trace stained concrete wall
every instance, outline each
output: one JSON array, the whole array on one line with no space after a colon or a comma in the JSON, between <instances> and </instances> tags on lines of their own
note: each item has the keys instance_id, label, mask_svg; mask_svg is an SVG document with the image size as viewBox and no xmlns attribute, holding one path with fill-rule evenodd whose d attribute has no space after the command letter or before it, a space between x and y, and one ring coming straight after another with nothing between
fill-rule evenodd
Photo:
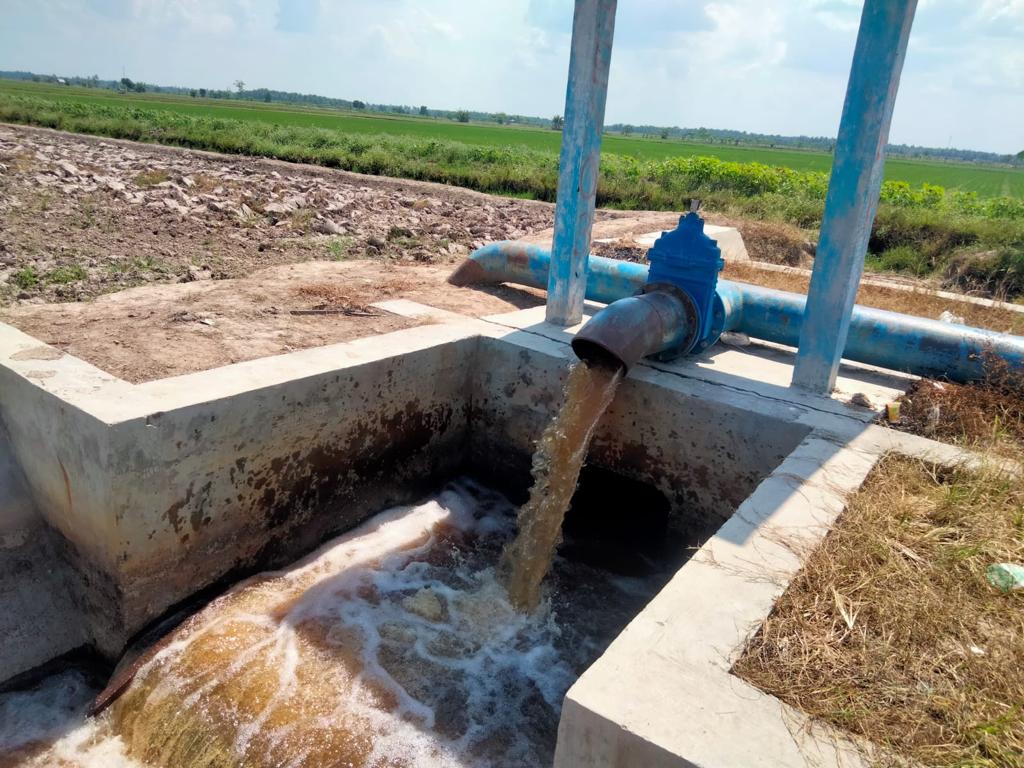
<instances>
[{"instance_id":1,"label":"stained concrete wall","mask_svg":"<svg viewBox=\"0 0 1024 768\"><path fill-rule=\"evenodd\" d=\"M110 472L114 475L113 506L126 625L134 630L168 606L225 575L286 564L338 532L349 529L377 511L422 495L455 470L462 460L468 405L464 386L475 344L467 340L355 365L123 422L112 428ZM183 377L182 386L202 385L201 376ZM168 553L174 553L173 570L167 573ZM177 386L172 379L161 385Z\"/></svg>"},{"instance_id":2,"label":"stained concrete wall","mask_svg":"<svg viewBox=\"0 0 1024 768\"><path fill-rule=\"evenodd\" d=\"M38 514L42 560L60 563L71 625L82 628L80 639L112 657L146 624L203 588L289 562L383 508L422 496L451 474L469 468L507 490L528 488L530 458L537 438L560 405L571 354L567 346L540 335L483 322L459 320L133 386L0 325L0 414L10 429L10 445ZM675 529L691 541L703 541L811 429L798 419L761 411L726 389L638 367L623 384L594 441L590 462L658 488L671 504Z\"/></svg>"},{"instance_id":3,"label":"stained concrete wall","mask_svg":"<svg viewBox=\"0 0 1024 768\"><path fill-rule=\"evenodd\" d=\"M0 656L0 683L13 675L35 667L84 645L87 639L76 605L71 571L53 546L57 538L37 510L24 476L10 449L10 441L5 426L0 421L0 607L0 636L3 640Z\"/></svg>"},{"instance_id":4,"label":"stained concrete wall","mask_svg":"<svg viewBox=\"0 0 1024 768\"><path fill-rule=\"evenodd\" d=\"M0 421L0 549L5 550L15 548L25 543L33 529L38 523L38 514L25 482L24 476L11 451L9 437L4 426Z\"/></svg>"},{"instance_id":5,"label":"stained concrete wall","mask_svg":"<svg viewBox=\"0 0 1024 768\"><path fill-rule=\"evenodd\" d=\"M730 404L719 388L713 399L678 377L657 383L632 375L623 381L594 438L587 462L658 488L670 502L676 527L689 539L699 541L709 537L753 490L810 432L809 426ZM523 486L528 483L529 462L536 440L562 403L562 389L570 362L564 349L525 333L499 340L483 338L474 374L469 456L476 471L492 482Z\"/></svg>"},{"instance_id":6,"label":"stained concrete wall","mask_svg":"<svg viewBox=\"0 0 1024 768\"><path fill-rule=\"evenodd\" d=\"M165 610L211 584L289 562L380 509L417 498L458 468L464 453L468 393L465 386L476 345L472 333L425 329L287 355L137 386L128 385L9 328L0 328L0 417L8 425L10 439L0 456L0 470L23 471L26 489L4 513L0 533L20 536L37 522L48 550L36 559L66 566L72 586L63 590L77 609L66 616L71 625L83 627L82 640L114 658L130 637ZM19 671L20 661L0 665L0 680ZM29 495L38 514L22 503Z\"/></svg>"}]
</instances>

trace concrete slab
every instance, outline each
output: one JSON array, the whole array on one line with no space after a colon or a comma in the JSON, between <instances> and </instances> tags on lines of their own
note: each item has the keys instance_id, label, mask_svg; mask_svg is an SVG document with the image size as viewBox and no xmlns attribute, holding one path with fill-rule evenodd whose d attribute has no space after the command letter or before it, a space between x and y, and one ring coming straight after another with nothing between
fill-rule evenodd
<instances>
[{"instance_id":1,"label":"concrete slab","mask_svg":"<svg viewBox=\"0 0 1024 768\"><path fill-rule=\"evenodd\" d=\"M732 347L719 342L702 354L666 363L645 360L643 366L750 392L763 397L769 397L864 421L872 421L884 408L885 404L898 398L916 377L851 362L843 362L832 399L789 389L795 355L794 349L780 345L752 340L748 346ZM567 345L583 325L605 305L587 301L582 322L567 329L544 321L544 308L540 307L485 317L486 321L544 336ZM866 407L856 403L868 403Z\"/></svg>"},{"instance_id":2,"label":"concrete slab","mask_svg":"<svg viewBox=\"0 0 1024 768\"><path fill-rule=\"evenodd\" d=\"M723 258L728 262L740 263L749 262L750 258L740 232L737 228L709 224L705 224L704 229L705 234L715 241L719 247ZM659 237L663 234L661 230L642 234L635 236L632 240L640 247L651 248Z\"/></svg>"}]
</instances>

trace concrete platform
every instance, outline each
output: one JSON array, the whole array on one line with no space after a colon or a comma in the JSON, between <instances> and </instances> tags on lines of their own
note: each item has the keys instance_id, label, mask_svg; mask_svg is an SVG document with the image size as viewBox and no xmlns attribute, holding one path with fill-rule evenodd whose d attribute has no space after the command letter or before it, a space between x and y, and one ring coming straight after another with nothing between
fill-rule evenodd
<instances>
[{"instance_id":1,"label":"concrete platform","mask_svg":"<svg viewBox=\"0 0 1024 768\"><path fill-rule=\"evenodd\" d=\"M114 659L134 633L195 592L296 558L383 508L415 499L455 472L471 471L492 482L525 489L534 442L561 402L572 330L548 326L539 308L474 320L407 301L384 303L389 311L430 320L429 325L133 386L5 325L0 330L0 480L0 633L0 681L84 644ZM595 435L589 462L657 489L670 504L672 525L697 553L569 691L560 721L557 766L785 766L857 764L851 744L730 675L731 663L801 565L800 555L824 535L850 494L887 450L948 462L964 459L954 448L872 426L876 413L912 379L859 365L843 366L836 398L822 398L788 389L794 351L782 347L754 344L737 348L716 346L700 357L669 363L643 363L629 373Z\"/></svg>"}]
</instances>

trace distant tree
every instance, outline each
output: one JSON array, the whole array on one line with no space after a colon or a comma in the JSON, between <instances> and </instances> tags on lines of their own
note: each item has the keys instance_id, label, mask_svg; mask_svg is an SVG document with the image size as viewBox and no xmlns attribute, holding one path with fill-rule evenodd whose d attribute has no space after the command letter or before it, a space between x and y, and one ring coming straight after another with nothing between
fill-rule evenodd
<instances>
[{"instance_id":1,"label":"distant tree","mask_svg":"<svg viewBox=\"0 0 1024 768\"><path fill-rule=\"evenodd\" d=\"M94 74L87 80L87 87L94 88L99 87L99 80L98 75Z\"/></svg>"},{"instance_id":2,"label":"distant tree","mask_svg":"<svg viewBox=\"0 0 1024 768\"><path fill-rule=\"evenodd\" d=\"M495 115L495 120L499 125L503 125L508 121L508 117L506 113L500 112Z\"/></svg>"},{"instance_id":3,"label":"distant tree","mask_svg":"<svg viewBox=\"0 0 1024 768\"><path fill-rule=\"evenodd\" d=\"M197 92L195 89L191 89L189 92L190 97L192 98L196 98L197 96Z\"/></svg>"},{"instance_id":4,"label":"distant tree","mask_svg":"<svg viewBox=\"0 0 1024 768\"><path fill-rule=\"evenodd\" d=\"M245 87L245 82L239 79L234 82L234 86L238 94L240 94L244 91Z\"/></svg>"},{"instance_id":5,"label":"distant tree","mask_svg":"<svg viewBox=\"0 0 1024 768\"><path fill-rule=\"evenodd\" d=\"M366 105L363 101L357 100L352 101L352 107L355 109L365 109Z\"/></svg>"},{"instance_id":6,"label":"distant tree","mask_svg":"<svg viewBox=\"0 0 1024 768\"><path fill-rule=\"evenodd\" d=\"M556 115L552 117L550 125L551 129L558 131L562 130L564 126L564 117L560 115Z\"/></svg>"},{"instance_id":7,"label":"distant tree","mask_svg":"<svg viewBox=\"0 0 1024 768\"><path fill-rule=\"evenodd\" d=\"M420 106L419 109L419 114L422 116L427 116L428 114L428 108L425 106Z\"/></svg>"},{"instance_id":8,"label":"distant tree","mask_svg":"<svg viewBox=\"0 0 1024 768\"><path fill-rule=\"evenodd\" d=\"M267 103L271 103L271 95L269 90L264 88L263 93L263 101Z\"/></svg>"},{"instance_id":9,"label":"distant tree","mask_svg":"<svg viewBox=\"0 0 1024 768\"><path fill-rule=\"evenodd\" d=\"M205 88L200 88L199 91L199 95L202 99L207 97L207 89Z\"/></svg>"},{"instance_id":10,"label":"distant tree","mask_svg":"<svg viewBox=\"0 0 1024 768\"><path fill-rule=\"evenodd\" d=\"M1024 150L1018 152L1016 156L1018 160L1024 160Z\"/></svg>"},{"instance_id":11,"label":"distant tree","mask_svg":"<svg viewBox=\"0 0 1024 768\"><path fill-rule=\"evenodd\" d=\"M142 81L134 83L133 91L138 93L142 93L146 91L146 86Z\"/></svg>"},{"instance_id":12,"label":"distant tree","mask_svg":"<svg viewBox=\"0 0 1024 768\"><path fill-rule=\"evenodd\" d=\"M622 134L627 136L633 133L634 129L632 125L624 125L622 128Z\"/></svg>"},{"instance_id":13,"label":"distant tree","mask_svg":"<svg viewBox=\"0 0 1024 768\"><path fill-rule=\"evenodd\" d=\"M461 123L468 123L470 120L470 115L468 111L464 110L459 110L456 114L456 120Z\"/></svg>"},{"instance_id":14,"label":"distant tree","mask_svg":"<svg viewBox=\"0 0 1024 768\"><path fill-rule=\"evenodd\" d=\"M669 137L669 129L667 128L662 128L660 134L660 138L666 141Z\"/></svg>"},{"instance_id":15,"label":"distant tree","mask_svg":"<svg viewBox=\"0 0 1024 768\"><path fill-rule=\"evenodd\" d=\"M135 85L133 81L126 77L121 77L120 83L123 88L128 91L134 90Z\"/></svg>"}]
</instances>

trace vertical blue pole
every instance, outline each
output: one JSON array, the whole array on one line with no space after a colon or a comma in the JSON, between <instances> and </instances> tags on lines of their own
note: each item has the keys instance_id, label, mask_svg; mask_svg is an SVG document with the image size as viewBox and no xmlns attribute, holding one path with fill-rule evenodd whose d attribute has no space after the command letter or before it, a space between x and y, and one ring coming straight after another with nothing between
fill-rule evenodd
<instances>
[{"instance_id":1,"label":"vertical blue pole","mask_svg":"<svg viewBox=\"0 0 1024 768\"><path fill-rule=\"evenodd\" d=\"M573 325L582 319L587 267L597 188L602 134L617 0L576 0L560 159L551 265L549 276L546 321L564 326Z\"/></svg>"},{"instance_id":2,"label":"vertical blue pole","mask_svg":"<svg viewBox=\"0 0 1024 768\"><path fill-rule=\"evenodd\" d=\"M836 146L820 235L799 341L792 385L822 394L831 393L847 337L852 309L862 273L871 228L876 212L884 168L884 152L917 0L865 0Z\"/></svg>"}]
</instances>

